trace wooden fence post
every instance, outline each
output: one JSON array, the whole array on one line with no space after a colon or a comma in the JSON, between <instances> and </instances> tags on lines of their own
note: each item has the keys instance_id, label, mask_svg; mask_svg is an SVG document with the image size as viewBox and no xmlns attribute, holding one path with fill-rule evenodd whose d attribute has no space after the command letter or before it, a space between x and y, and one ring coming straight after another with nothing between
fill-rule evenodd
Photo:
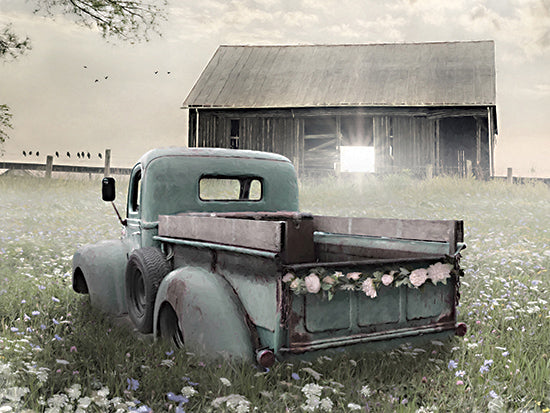
<instances>
[{"instance_id":1,"label":"wooden fence post","mask_svg":"<svg viewBox=\"0 0 550 413\"><path fill-rule=\"evenodd\" d=\"M470 160L466 160L466 176L467 178L471 178L472 176L472 161Z\"/></svg>"},{"instance_id":2,"label":"wooden fence post","mask_svg":"<svg viewBox=\"0 0 550 413\"><path fill-rule=\"evenodd\" d=\"M106 149L105 152L105 159L104 176L106 177L110 176L110 165L111 151L110 149Z\"/></svg>"},{"instance_id":3,"label":"wooden fence post","mask_svg":"<svg viewBox=\"0 0 550 413\"><path fill-rule=\"evenodd\" d=\"M53 156L51 155L47 155L46 161L46 165L45 178L50 179L52 175L53 163Z\"/></svg>"},{"instance_id":4,"label":"wooden fence post","mask_svg":"<svg viewBox=\"0 0 550 413\"><path fill-rule=\"evenodd\" d=\"M427 166L426 164L426 179L430 180L433 179L433 166L432 164L428 164Z\"/></svg>"},{"instance_id":5,"label":"wooden fence post","mask_svg":"<svg viewBox=\"0 0 550 413\"><path fill-rule=\"evenodd\" d=\"M507 182L511 184L512 182L513 184L513 172L511 167L507 168Z\"/></svg>"}]
</instances>

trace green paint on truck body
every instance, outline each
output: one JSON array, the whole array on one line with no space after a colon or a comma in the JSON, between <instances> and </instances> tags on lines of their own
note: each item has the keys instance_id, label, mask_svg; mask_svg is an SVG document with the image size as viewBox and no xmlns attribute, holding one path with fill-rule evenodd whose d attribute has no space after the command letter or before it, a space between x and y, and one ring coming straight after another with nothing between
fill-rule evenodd
<instances>
[{"instance_id":1,"label":"green paint on truck body","mask_svg":"<svg viewBox=\"0 0 550 413\"><path fill-rule=\"evenodd\" d=\"M126 314L129 307L151 302L144 311L151 311L152 325L140 324L141 331L170 337L193 352L256 361L267 366L272 359L305 358L327 352L385 349L402 342L447 337L455 334L459 281L458 252L462 245L462 223L458 221L419 221L343 219L331 217L316 217L298 212L298 185L295 171L289 160L279 155L260 152L205 148L165 148L146 152L133 169L129 184L126 220L122 238L82 247L75 254L73 260L73 287L77 292L89 293L92 305L114 314ZM406 266L410 269L423 268L437 262L451 262L456 270L446 284L426 284L417 289L405 286L380 286L377 298L367 297L363 291L337 291L330 300L321 292L295 295L283 280L288 272L304 276L317 267L325 267L331 271L372 273L387 267ZM240 186L238 200L203 196L201 186L202 179L236 181ZM161 251L163 274L151 270L148 254L139 254L146 261L128 276L127 262L134 252L152 248ZM136 291L131 284L142 275L146 286ZM250 186L253 181L262 188L252 196ZM142 308L130 308L134 317L138 317ZM127 298L144 294L137 304ZM155 272L155 279L149 284L149 272ZM416 225L426 237L415 235ZM356 228L358 233L346 232L345 228Z\"/></svg>"}]
</instances>

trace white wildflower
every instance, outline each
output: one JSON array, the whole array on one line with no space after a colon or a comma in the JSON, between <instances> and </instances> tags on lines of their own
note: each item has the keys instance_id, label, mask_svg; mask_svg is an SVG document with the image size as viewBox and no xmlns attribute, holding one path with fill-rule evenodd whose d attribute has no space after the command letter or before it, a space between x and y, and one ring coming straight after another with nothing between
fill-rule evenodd
<instances>
[{"instance_id":1,"label":"white wildflower","mask_svg":"<svg viewBox=\"0 0 550 413\"><path fill-rule=\"evenodd\" d=\"M230 380L224 377L221 377L220 380L223 385L230 388L231 384Z\"/></svg>"},{"instance_id":2,"label":"white wildflower","mask_svg":"<svg viewBox=\"0 0 550 413\"><path fill-rule=\"evenodd\" d=\"M319 407L321 411L330 412L332 411L333 403L330 398L326 397L320 401L320 403Z\"/></svg>"},{"instance_id":3,"label":"white wildflower","mask_svg":"<svg viewBox=\"0 0 550 413\"><path fill-rule=\"evenodd\" d=\"M309 383L304 386L301 390L307 398L309 398L315 396L320 397L323 387L313 383Z\"/></svg>"},{"instance_id":4,"label":"white wildflower","mask_svg":"<svg viewBox=\"0 0 550 413\"><path fill-rule=\"evenodd\" d=\"M54 395L47 400L48 407L55 409L59 409L65 406L69 401L68 396L63 393L62 393Z\"/></svg>"},{"instance_id":5,"label":"white wildflower","mask_svg":"<svg viewBox=\"0 0 550 413\"><path fill-rule=\"evenodd\" d=\"M66 388L65 391L68 396L71 400L75 400L79 398L81 394L81 385L77 383L78 384L73 384L70 388Z\"/></svg>"},{"instance_id":6,"label":"white wildflower","mask_svg":"<svg viewBox=\"0 0 550 413\"><path fill-rule=\"evenodd\" d=\"M189 398L198 393L192 386L185 386L181 389L181 393L184 397Z\"/></svg>"},{"instance_id":7,"label":"white wildflower","mask_svg":"<svg viewBox=\"0 0 550 413\"><path fill-rule=\"evenodd\" d=\"M347 408L351 410L349 411L354 411L361 410L361 406L357 404L353 403L348 403Z\"/></svg>"},{"instance_id":8,"label":"white wildflower","mask_svg":"<svg viewBox=\"0 0 550 413\"><path fill-rule=\"evenodd\" d=\"M377 297L377 293L372 278L368 278L363 281L362 285L362 289L367 296L373 298Z\"/></svg>"},{"instance_id":9,"label":"white wildflower","mask_svg":"<svg viewBox=\"0 0 550 413\"><path fill-rule=\"evenodd\" d=\"M360 391L360 392L363 397L367 398L371 396L372 392L369 386L367 385L364 386L363 385Z\"/></svg>"},{"instance_id":10,"label":"white wildflower","mask_svg":"<svg viewBox=\"0 0 550 413\"><path fill-rule=\"evenodd\" d=\"M411 272L410 277L409 275L410 280L414 287L419 287L424 284L428 277L428 273L426 269L420 268L422 269L417 269Z\"/></svg>"},{"instance_id":11,"label":"white wildflower","mask_svg":"<svg viewBox=\"0 0 550 413\"><path fill-rule=\"evenodd\" d=\"M321 283L318 276L316 274L312 273L305 277L304 280L306 288L309 293L317 293L320 291L321 287Z\"/></svg>"}]
</instances>

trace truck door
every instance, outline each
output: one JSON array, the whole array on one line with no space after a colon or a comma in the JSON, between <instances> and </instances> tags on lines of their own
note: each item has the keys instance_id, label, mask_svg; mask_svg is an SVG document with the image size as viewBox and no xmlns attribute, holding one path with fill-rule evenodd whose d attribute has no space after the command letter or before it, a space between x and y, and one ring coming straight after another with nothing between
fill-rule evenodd
<instances>
[{"instance_id":1,"label":"truck door","mask_svg":"<svg viewBox=\"0 0 550 413\"><path fill-rule=\"evenodd\" d=\"M134 249L141 248L141 213L140 209L141 203L141 193L142 171L141 165L137 164L133 169L131 175L128 192L127 217L127 238L130 243L132 251Z\"/></svg>"}]
</instances>

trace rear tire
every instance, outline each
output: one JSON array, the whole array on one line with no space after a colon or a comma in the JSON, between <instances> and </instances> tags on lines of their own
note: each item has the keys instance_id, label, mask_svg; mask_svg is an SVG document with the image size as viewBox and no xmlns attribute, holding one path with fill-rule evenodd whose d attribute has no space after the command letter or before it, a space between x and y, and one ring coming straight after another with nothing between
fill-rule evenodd
<instances>
[{"instance_id":1,"label":"rear tire","mask_svg":"<svg viewBox=\"0 0 550 413\"><path fill-rule=\"evenodd\" d=\"M153 330L153 316L155 299L160 283L165 276L170 272L171 268L164 255L159 249L152 247L147 247L136 250L131 254L127 264L125 277L126 295L126 301L129 316L138 331L142 333L151 333Z\"/></svg>"},{"instance_id":2,"label":"rear tire","mask_svg":"<svg viewBox=\"0 0 550 413\"><path fill-rule=\"evenodd\" d=\"M174 345L178 348L182 348L184 345L184 341L183 334L179 326L178 319L177 315L173 309L169 304L165 304L161 309L159 316L158 325L160 331L160 335L163 339L168 341Z\"/></svg>"}]
</instances>

